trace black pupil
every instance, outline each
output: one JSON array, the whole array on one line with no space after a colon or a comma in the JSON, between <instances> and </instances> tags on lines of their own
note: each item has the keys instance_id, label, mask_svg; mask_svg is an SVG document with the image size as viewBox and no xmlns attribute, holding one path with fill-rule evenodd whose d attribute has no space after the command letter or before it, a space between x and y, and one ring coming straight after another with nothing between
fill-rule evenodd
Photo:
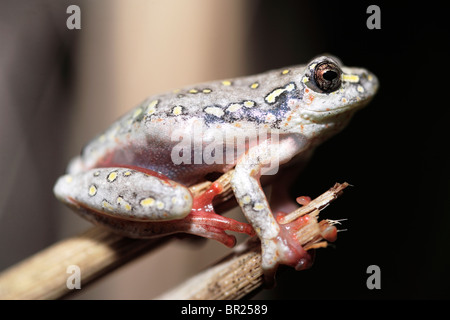
<instances>
[{"instance_id":1,"label":"black pupil","mask_svg":"<svg viewBox=\"0 0 450 320\"><path fill-rule=\"evenodd\" d=\"M323 74L323 78L328 81L332 81L333 80L337 77L337 73L335 71L329 70L324 73Z\"/></svg>"}]
</instances>

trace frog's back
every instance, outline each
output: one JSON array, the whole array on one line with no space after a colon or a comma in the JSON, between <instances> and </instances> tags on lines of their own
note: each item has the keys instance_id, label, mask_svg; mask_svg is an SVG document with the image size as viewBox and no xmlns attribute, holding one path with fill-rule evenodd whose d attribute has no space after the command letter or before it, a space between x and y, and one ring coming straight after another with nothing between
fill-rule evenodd
<instances>
[{"instance_id":1,"label":"frog's back","mask_svg":"<svg viewBox=\"0 0 450 320\"><path fill-rule=\"evenodd\" d=\"M239 128L247 123L258 124L262 126L276 128L284 118L289 107L283 105L289 97L301 95L293 79L302 74L305 66L296 66L290 68L270 71L256 75L227 80L215 81L191 86L148 98L140 105L127 114L108 130L114 136L122 135L132 131L134 127L142 130L151 131L155 127L159 128L164 127L180 127L193 121L204 124L209 128L220 128L229 125ZM119 131L110 131L117 127ZM153 134L157 132L149 132Z\"/></svg>"},{"instance_id":2,"label":"frog's back","mask_svg":"<svg viewBox=\"0 0 450 320\"><path fill-rule=\"evenodd\" d=\"M234 136L246 135L250 129L264 128L265 130L278 129L292 107L287 103L288 98L301 95L293 79L303 72L304 66L298 66L285 69L275 70L251 76L205 83L187 87L151 97L129 112L112 125L104 132L86 145L80 157L73 162L70 171L75 172L89 169L97 166L124 165L140 166L167 174L176 180L173 166L167 169L173 147L179 142L178 138L192 135L194 131L204 134L204 129L210 132L228 130ZM207 171L221 171L223 166L208 166Z\"/></svg>"}]
</instances>

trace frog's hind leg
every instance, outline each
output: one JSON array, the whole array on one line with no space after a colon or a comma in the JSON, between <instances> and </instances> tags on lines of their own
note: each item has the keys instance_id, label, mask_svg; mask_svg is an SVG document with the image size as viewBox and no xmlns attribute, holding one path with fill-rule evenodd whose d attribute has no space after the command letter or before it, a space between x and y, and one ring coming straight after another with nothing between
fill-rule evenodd
<instances>
[{"instance_id":1,"label":"frog's hind leg","mask_svg":"<svg viewBox=\"0 0 450 320\"><path fill-rule=\"evenodd\" d=\"M192 208L190 213L185 218L168 221L156 221L154 222L126 224L133 229L133 237L144 238L150 238L156 235L162 236L164 235L184 233L211 239L218 241L229 247L233 247L236 243L236 238L232 235L226 233L226 231L232 231L241 233L245 233L252 236L255 234L251 225L247 223L239 222L230 218L224 217L215 213L212 203L213 198L222 191L222 187L219 183L215 182L206 191L193 199Z\"/></svg>"},{"instance_id":2,"label":"frog's hind leg","mask_svg":"<svg viewBox=\"0 0 450 320\"><path fill-rule=\"evenodd\" d=\"M253 235L253 229L249 224L239 222L216 214L212 205L213 198L222 191L222 186L218 183L213 183L207 191L194 198L187 188L155 172L134 167L110 167L108 168L97 168L76 174L61 177L55 186L54 191L57 197L85 218L95 224L104 226L113 231L127 237L134 238L154 238L179 233L186 233L217 240L227 246L231 247L236 243L235 237L224 231L233 231Z\"/></svg>"}]
</instances>

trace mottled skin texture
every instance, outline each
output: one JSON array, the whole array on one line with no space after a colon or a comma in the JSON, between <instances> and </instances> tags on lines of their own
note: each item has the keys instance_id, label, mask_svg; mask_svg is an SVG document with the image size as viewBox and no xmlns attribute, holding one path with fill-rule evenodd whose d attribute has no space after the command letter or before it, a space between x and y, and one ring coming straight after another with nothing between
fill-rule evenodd
<instances>
[{"instance_id":1,"label":"mottled skin texture","mask_svg":"<svg viewBox=\"0 0 450 320\"><path fill-rule=\"evenodd\" d=\"M81 212L91 221L106 225L115 225L114 229L136 237L152 237L177 232L187 232L184 217L190 215L193 199L180 189L203 180L207 174L235 169L231 183L235 196L247 219L261 240L263 257L263 268L273 271L280 262L299 268L304 264L304 252L290 244L289 235L282 234L259 182L264 166L270 164L274 166L272 174L277 172L278 165L304 161L316 146L345 127L355 110L365 105L375 93L378 85L376 77L364 69L343 67L336 58L323 56L316 58L306 65L280 69L252 76L200 84L149 98L124 116L86 146L79 157L75 158L68 167L68 175L61 178L55 186L56 196ZM210 229L208 237L223 236L223 229L236 228L224 225ZM151 177L156 181L150 189L145 176L154 171L169 178ZM189 220L194 234L208 236L196 227L206 225L205 219L196 226L194 220ZM107 177L114 171L121 172L112 182ZM132 166L129 177L125 176L125 167ZM244 141L248 138L245 150L237 141ZM173 196L176 189L184 196ZM133 175L135 179L140 174L141 179L130 180ZM159 225L156 230L150 224ZM98 179L97 172L104 179Z\"/></svg>"}]
</instances>

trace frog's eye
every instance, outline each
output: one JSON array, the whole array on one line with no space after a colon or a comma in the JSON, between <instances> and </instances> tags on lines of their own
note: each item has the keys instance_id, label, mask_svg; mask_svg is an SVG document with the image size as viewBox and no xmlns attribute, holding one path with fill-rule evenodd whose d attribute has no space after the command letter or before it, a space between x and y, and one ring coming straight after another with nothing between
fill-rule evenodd
<instances>
[{"instance_id":1,"label":"frog's eye","mask_svg":"<svg viewBox=\"0 0 450 320\"><path fill-rule=\"evenodd\" d=\"M326 93L332 92L340 88L341 84L341 76L342 72L338 66L334 63L329 61L320 63L315 67L314 72L314 79L316 84L319 89Z\"/></svg>"}]
</instances>

